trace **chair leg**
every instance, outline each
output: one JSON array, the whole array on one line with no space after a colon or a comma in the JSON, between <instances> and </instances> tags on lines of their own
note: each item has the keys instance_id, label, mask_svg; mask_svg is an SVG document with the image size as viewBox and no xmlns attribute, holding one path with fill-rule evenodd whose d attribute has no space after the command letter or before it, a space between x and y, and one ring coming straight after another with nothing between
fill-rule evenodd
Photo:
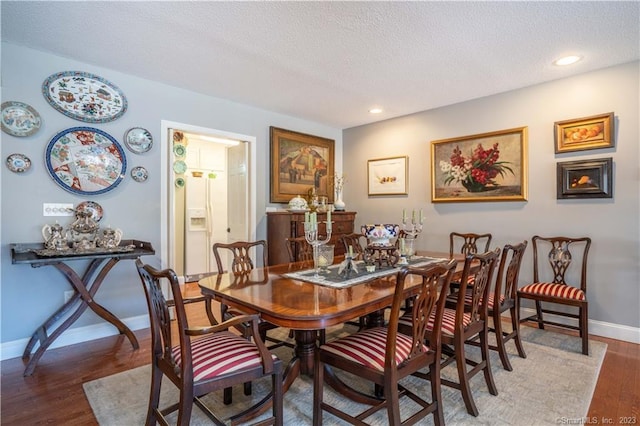
<instances>
[{"instance_id":1,"label":"chair leg","mask_svg":"<svg viewBox=\"0 0 640 426\"><path fill-rule=\"evenodd\" d=\"M429 370L430 372L430 378L432 397L432 403L436 403L436 409L433 414L434 416L434 422L435 426L445 425L443 410L441 386L440 375L440 369L439 362L437 359L436 362L430 366Z\"/></svg>"},{"instance_id":2,"label":"chair leg","mask_svg":"<svg viewBox=\"0 0 640 426\"><path fill-rule=\"evenodd\" d=\"M391 425L401 425L400 415L399 394L397 384L394 385L385 379L384 392L384 397L386 401L386 405L389 423Z\"/></svg>"},{"instance_id":3,"label":"chair leg","mask_svg":"<svg viewBox=\"0 0 640 426\"><path fill-rule=\"evenodd\" d=\"M224 388L223 395L223 403L226 405L230 405L232 402L232 388L230 387L226 387L228 388Z\"/></svg>"},{"instance_id":4,"label":"chair leg","mask_svg":"<svg viewBox=\"0 0 640 426\"><path fill-rule=\"evenodd\" d=\"M283 404L283 379L281 371L280 373L272 375L272 390L273 388L272 412L275 419L274 426L282 426L284 417Z\"/></svg>"},{"instance_id":5,"label":"chair leg","mask_svg":"<svg viewBox=\"0 0 640 426\"><path fill-rule=\"evenodd\" d=\"M324 370L324 364L319 361L318 356L316 356L315 363L314 372L314 376L313 407L313 426L322 426L323 410L322 411L323 396Z\"/></svg>"},{"instance_id":6,"label":"chair leg","mask_svg":"<svg viewBox=\"0 0 640 426\"><path fill-rule=\"evenodd\" d=\"M159 422L156 415L156 411L159 407L159 400L161 388L163 373L158 367L152 366L152 380L150 394L149 403L145 425L149 426L153 425L154 426Z\"/></svg>"},{"instance_id":7,"label":"chair leg","mask_svg":"<svg viewBox=\"0 0 640 426\"><path fill-rule=\"evenodd\" d=\"M542 311L541 302L537 300L535 302L536 306L537 320L539 329L544 329L543 315Z\"/></svg>"},{"instance_id":8,"label":"chair leg","mask_svg":"<svg viewBox=\"0 0 640 426\"><path fill-rule=\"evenodd\" d=\"M493 395L498 395L498 391L493 378L491 369L490 364L490 356L488 344L488 333L486 323L485 324L485 330L480 333L480 344L482 357L482 361L484 364L483 372L489 391Z\"/></svg>"},{"instance_id":9,"label":"chair leg","mask_svg":"<svg viewBox=\"0 0 640 426\"><path fill-rule=\"evenodd\" d=\"M194 402L193 388L191 384L183 384L183 388L180 392L180 398L178 411L178 415L177 426L189 426L193 404Z\"/></svg>"},{"instance_id":10,"label":"chair leg","mask_svg":"<svg viewBox=\"0 0 640 426\"><path fill-rule=\"evenodd\" d=\"M514 333L514 338L518 354L522 358L526 358L526 353L525 353L521 339L520 330L520 324L519 311L518 306L510 308L510 312L512 327Z\"/></svg>"},{"instance_id":11,"label":"chair leg","mask_svg":"<svg viewBox=\"0 0 640 426\"><path fill-rule=\"evenodd\" d=\"M456 337L455 350L456 363L458 372L460 388L468 413L476 417L478 416L479 412L474 402L469 382L469 378L466 366L466 357L464 345L464 339Z\"/></svg>"},{"instance_id":12,"label":"chair leg","mask_svg":"<svg viewBox=\"0 0 640 426\"><path fill-rule=\"evenodd\" d=\"M505 337L503 333L502 322L500 316L500 312L496 309L492 314L493 318L495 334L496 342L496 346L504 369L508 371L512 371L513 369L508 358L505 345Z\"/></svg>"},{"instance_id":13,"label":"chair leg","mask_svg":"<svg viewBox=\"0 0 640 426\"><path fill-rule=\"evenodd\" d=\"M250 382L245 382L244 385L244 394L247 395L251 395L252 393L252 383Z\"/></svg>"},{"instance_id":14,"label":"chair leg","mask_svg":"<svg viewBox=\"0 0 640 426\"><path fill-rule=\"evenodd\" d=\"M584 306L579 308L580 326L580 334L582 338L582 353L585 355L589 355L589 345L588 341L589 337L588 330L588 306L585 304Z\"/></svg>"}]
</instances>

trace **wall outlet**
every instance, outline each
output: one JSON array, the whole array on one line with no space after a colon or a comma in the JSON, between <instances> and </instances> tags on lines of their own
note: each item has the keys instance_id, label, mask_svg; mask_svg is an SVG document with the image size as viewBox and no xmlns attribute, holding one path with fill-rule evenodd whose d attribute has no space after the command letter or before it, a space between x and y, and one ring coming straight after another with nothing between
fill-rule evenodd
<instances>
[{"instance_id":1,"label":"wall outlet","mask_svg":"<svg viewBox=\"0 0 640 426\"><path fill-rule=\"evenodd\" d=\"M64 292L64 302L65 304L74 296L75 292L76 291L70 290Z\"/></svg>"}]
</instances>

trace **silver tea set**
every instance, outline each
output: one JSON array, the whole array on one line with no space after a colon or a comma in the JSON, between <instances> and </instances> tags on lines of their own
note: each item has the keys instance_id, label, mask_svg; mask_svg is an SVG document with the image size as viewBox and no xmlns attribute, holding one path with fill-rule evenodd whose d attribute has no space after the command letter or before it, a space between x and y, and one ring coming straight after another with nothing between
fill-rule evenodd
<instances>
[{"instance_id":1,"label":"silver tea set","mask_svg":"<svg viewBox=\"0 0 640 426\"><path fill-rule=\"evenodd\" d=\"M98 223L94 220L90 211L83 211L75 210L75 221L66 229L58 223L51 225L44 225L41 231L44 239L44 245L47 250L66 251L72 249L78 251L89 251L99 249L112 249L119 245L122 238L122 232L119 228L114 229L110 227L100 230Z\"/></svg>"}]
</instances>

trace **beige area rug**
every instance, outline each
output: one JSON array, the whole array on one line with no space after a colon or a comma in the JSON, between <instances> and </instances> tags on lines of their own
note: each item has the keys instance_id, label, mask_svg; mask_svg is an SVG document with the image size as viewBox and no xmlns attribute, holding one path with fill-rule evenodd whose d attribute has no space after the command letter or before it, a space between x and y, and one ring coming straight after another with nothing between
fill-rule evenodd
<instances>
[{"instance_id":1,"label":"beige area rug","mask_svg":"<svg viewBox=\"0 0 640 426\"><path fill-rule=\"evenodd\" d=\"M504 370L496 353L491 350L491 365L499 395L494 396L489 393L481 373L471 380L475 402L481 414L476 418L467 413L459 391L443 386L443 395L445 420L448 425L554 425L572 419L579 419L586 416L606 350L606 343L590 341L590 356L581 355L581 340L576 337L525 327L521 327L527 359L518 358L513 342L508 343L513 371ZM150 379L150 366L145 366L86 383L83 387L99 424L103 426L143 425L146 417ZM284 397L285 425L312 425L313 379L304 376L297 379ZM234 389L232 406L223 406L221 391L205 396L206 402L224 416L250 404L252 397L255 401L269 391L268 382L254 382L253 396L244 396L241 386ZM338 407L357 410L363 406L350 402L325 386L325 400ZM164 380L161 402L178 401L178 391L169 380ZM408 387L429 392L429 382L409 377L402 383ZM191 425L206 425L212 422L194 405ZM375 425L388 425L386 413L379 413L367 420ZM332 337L355 331L351 325L330 330ZM339 425L344 424L338 419L325 412L323 425ZM405 397L401 401L403 412L408 415L413 412L413 403ZM451 365L442 370L444 375L457 381L457 370ZM282 359L290 359L292 349L280 348L278 354ZM421 421L419 425L432 425L432 415ZM479 354L477 347L468 347L470 353Z\"/></svg>"}]
</instances>

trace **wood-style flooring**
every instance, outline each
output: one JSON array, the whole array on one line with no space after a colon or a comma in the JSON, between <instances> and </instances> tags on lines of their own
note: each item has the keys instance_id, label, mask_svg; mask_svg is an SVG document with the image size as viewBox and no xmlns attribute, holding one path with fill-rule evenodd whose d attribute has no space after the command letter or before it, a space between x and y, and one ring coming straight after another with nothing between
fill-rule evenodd
<instances>
[{"instance_id":1,"label":"wood-style flooring","mask_svg":"<svg viewBox=\"0 0 640 426\"><path fill-rule=\"evenodd\" d=\"M0 425L38 425L47 424L71 426L76 425L97 425L96 421L82 387L83 383L150 363L150 334L148 330L136 331L141 347L135 352L126 338L122 336L114 336L47 351L30 377L23 377L24 363L19 357L1 362L1 394ZM586 419L560 419L558 424L593 424L640 425L640 345L591 335L592 339L608 343L608 348L588 414ZM187 306L191 324L206 324L207 320L201 305ZM192 294L198 292L196 287L185 290ZM535 424L535 420L531 418L531 424Z\"/></svg>"}]
</instances>

